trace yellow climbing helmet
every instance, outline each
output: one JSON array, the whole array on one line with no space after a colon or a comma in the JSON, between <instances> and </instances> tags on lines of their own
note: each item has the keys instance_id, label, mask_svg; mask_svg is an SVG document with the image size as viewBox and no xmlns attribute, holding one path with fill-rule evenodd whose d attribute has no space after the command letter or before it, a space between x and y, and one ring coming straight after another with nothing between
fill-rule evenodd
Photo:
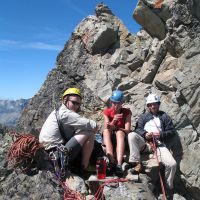
<instances>
[{"instance_id":1,"label":"yellow climbing helmet","mask_svg":"<svg viewBox=\"0 0 200 200\"><path fill-rule=\"evenodd\" d=\"M63 97L61 98L63 98L67 95L77 95L81 98L82 98L81 95L81 93L79 89L75 88L70 88L64 91L66 92L63 93Z\"/></svg>"}]
</instances>

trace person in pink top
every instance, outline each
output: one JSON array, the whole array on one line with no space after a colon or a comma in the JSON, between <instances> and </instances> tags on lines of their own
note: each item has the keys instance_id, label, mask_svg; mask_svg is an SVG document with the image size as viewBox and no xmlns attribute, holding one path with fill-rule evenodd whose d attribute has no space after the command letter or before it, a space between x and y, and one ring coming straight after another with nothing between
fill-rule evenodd
<instances>
[{"instance_id":1,"label":"person in pink top","mask_svg":"<svg viewBox=\"0 0 200 200\"><path fill-rule=\"evenodd\" d=\"M122 165L125 146L125 136L130 132L131 122L131 116L132 114L130 110L122 107L123 102L124 98L123 92L119 90L114 90L110 98L111 106L111 107L106 109L103 111L104 121L104 128L105 128L103 132L103 141L106 147L106 155L108 156L109 160L109 168L113 171L115 167L116 173L122 173ZM113 145L112 140L113 136L116 137L116 160L115 162L114 156Z\"/></svg>"}]
</instances>

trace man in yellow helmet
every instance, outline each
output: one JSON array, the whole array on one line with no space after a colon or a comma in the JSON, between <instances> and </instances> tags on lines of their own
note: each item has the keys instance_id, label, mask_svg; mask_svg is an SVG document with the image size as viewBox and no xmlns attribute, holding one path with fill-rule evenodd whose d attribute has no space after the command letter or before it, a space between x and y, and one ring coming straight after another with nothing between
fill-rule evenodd
<instances>
[{"instance_id":1,"label":"man in yellow helmet","mask_svg":"<svg viewBox=\"0 0 200 200\"><path fill-rule=\"evenodd\" d=\"M94 134L98 131L98 127L95 121L86 118L81 116L77 113L81 105L81 101L82 99L81 94L79 89L75 88L69 88L64 92L63 97L63 102L61 106L57 109L51 112L51 113L46 120L41 130L39 137L40 142L42 143L47 151L54 149L59 145L64 144L66 148L70 155L69 158L69 162L74 160L77 156L80 151L82 151L82 166L85 170L88 166L90 157L93 149L94 143Z\"/></svg>"}]
</instances>

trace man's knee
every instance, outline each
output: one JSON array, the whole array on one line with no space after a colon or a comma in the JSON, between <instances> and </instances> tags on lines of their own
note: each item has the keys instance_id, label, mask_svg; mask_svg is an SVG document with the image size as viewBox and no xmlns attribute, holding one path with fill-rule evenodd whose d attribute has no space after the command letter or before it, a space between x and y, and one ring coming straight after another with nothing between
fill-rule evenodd
<instances>
[{"instance_id":1,"label":"man's knee","mask_svg":"<svg viewBox=\"0 0 200 200\"><path fill-rule=\"evenodd\" d=\"M87 131L81 131L77 133L76 133L74 137L78 142L80 145L83 145L86 141L91 140L89 141L94 140L95 135L94 132L90 131L85 132Z\"/></svg>"},{"instance_id":2,"label":"man's knee","mask_svg":"<svg viewBox=\"0 0 200 200\"><path fill-rule=\"evenodd\" d=\"M168 159L168 162L162 164L166 165L164 166L168 168L167 169L171 171L171 170L176 171L177 164L175 160L174 159L170 159L169 161Z\"/></svg>"},{"instance_id":3,"label":"man's knee","mask_svg":"<svg viewBox=\"0 0 200 200\"><path fill-rule=\"evenodd\" d=\"M177 164L175 160L173 159L170 163L170 168L174 169L175 170L176 170Z\"/></svg>"},{"instance_id":4,"label":"man's knee","mask_svg":"<svg viewBox=\"0 0 200 200\"><path fill-rule=\"evenodd\" d=\"M128 135L128 141L132 143L133 142L137 140L138 134L135 132L130 132Z\"/></svg>"},{"instance_id":5,"label":"man's knee","mask_svg":"<svg viewBox=\"0 0 200 200\"><path fill-rule=\"evenodd\" d=\"M93 131L80 131L76 134L85 135L86 137L90 137L95 135Z\"/></svg>"}]
</instances>

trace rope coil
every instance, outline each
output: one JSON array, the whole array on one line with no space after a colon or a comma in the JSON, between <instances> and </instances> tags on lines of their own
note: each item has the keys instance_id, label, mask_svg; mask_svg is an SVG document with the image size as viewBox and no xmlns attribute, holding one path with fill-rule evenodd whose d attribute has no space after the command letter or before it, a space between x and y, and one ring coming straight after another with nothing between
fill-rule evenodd
<instances>
[{"instance_id":1,"label":"rope coil","mask_svg":"<svg viewBox=\"0 0 200 200\"><path fill-rule=\"evenodd\" d=\"M38 150L42 148L42 146L39 142L39 141L34 135L28 134L20 134L15 132L11 132L9 133L13 138L15 137L16 139L12 144L7 154L8 165L12 168L17 168L21 170L23 172L25 172L31 169L32 167L32 165L35 160L35 156Z\"/></svg>"}]
</instances>

